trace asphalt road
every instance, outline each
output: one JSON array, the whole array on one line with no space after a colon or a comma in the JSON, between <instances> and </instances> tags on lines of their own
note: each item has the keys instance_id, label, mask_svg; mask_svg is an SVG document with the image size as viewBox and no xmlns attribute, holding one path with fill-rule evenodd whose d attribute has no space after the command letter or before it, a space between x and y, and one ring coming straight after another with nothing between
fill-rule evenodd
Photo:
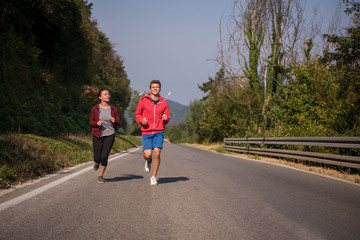
<instances>
[{"instance_id":1,"label":"asphalt road","mask_svg":"<svg viewBox=\"0 0 360 240\"><path fill-rule=\"evenodd\" d=\"M104 176L105 184L97 184L97 174L92 169L91 162L66 172L59 173L54 176L36 183L15 190L0 197L0 239L148 239L340 239L360 239L360 186L309 173L258 161L238 158L180 145L166 143L162 155L162 160L158 177L161 183L157 186L150 186L150 174L145 172L141 149L113 157Z\"/></svg>"}]
</instances>

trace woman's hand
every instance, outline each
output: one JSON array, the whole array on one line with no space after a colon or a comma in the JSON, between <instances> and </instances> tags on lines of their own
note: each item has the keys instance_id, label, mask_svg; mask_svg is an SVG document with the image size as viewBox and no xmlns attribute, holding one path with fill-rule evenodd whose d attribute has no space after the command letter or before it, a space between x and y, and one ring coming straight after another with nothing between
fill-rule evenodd
<instances>
[{"instance_id":1,"label":"woman's hand","mask_svg":"<svg viewBox=\"0 0 360 240\"><path fill-rule=\"evenodd\" d=\"M165 121L168 119L167 114L163 114L162 116L162 120Z\"/></svg>"},{"instance_id":2,"label":"woman's hand","mask_svg":"<svg viewBox=\"0 0 360 240\"><path fill-rule=\"evenodd\" d=\"M114 123L115 123L115 118L113 117L111 117L111 122Z\"/></svg>"},{"instance_id":3,"label":"woman's hand","mask_svg":"<svg viewBox=\"0 0 360 240\"><path fill-rule=\"evenodd\" d=\"M99 120L97 123L98 126L101 126L103 123L104 122Z\"/></svg>"}]
</instances>

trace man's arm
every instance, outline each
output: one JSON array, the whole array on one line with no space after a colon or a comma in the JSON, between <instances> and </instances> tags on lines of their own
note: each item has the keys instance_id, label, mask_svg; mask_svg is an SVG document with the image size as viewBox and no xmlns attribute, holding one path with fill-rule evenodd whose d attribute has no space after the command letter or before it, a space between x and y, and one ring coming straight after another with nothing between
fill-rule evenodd
<instances>
[{"instance_id":1,"label":"man's arm","mask_svg":"<svg viewBox=\"0 0 360 240\"><path fill-rule=\"evenodd\" d=\"M135 119L138 124L146 125L147 123L146 121L146 124L143 124L143 120L144 118L142 116L142 110L143 112L142 108L143 108L141 100L140 100L137 107L135 114Z\"/></svg>"},{"instance_id":2,"label":"man's arm","mask_svg":"<svg viewBox=\"0 0 360 240\"><path fill-rule=\"evenodd\" d=\"M170 113L168 103L166 100L165 103L166 104L164 114L163 113L162 118L164 125L165 125L169 122L171 115L170 117Z\"/></svg>"}]
</instances>

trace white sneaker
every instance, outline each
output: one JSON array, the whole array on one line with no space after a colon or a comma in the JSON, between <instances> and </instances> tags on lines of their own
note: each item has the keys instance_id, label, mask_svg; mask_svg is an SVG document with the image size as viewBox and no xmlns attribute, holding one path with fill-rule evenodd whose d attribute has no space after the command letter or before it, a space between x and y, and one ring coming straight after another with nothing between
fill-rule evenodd
<instances>
[{"instance_id":1,"label":"white sneaker","mask_svg":"<svg viewBox=\"0 0 360 240\"><path fill-rule=\"evenodd\" d=\"M150 179L151 186L152 185L157 185L158 184L157 179L156 177L152 176Z\"/></svg>"},{"instance_id":2,"label":"white sneaker","mask_svg":"<svg viewBox=\"0 0 360 240\"><path fill-rule=\"evenodd\" d=\"M148 163L146 160L145 162L145 170L146 172L150 172L151 164L152 163Z\"/></svg>"}]
</instances>

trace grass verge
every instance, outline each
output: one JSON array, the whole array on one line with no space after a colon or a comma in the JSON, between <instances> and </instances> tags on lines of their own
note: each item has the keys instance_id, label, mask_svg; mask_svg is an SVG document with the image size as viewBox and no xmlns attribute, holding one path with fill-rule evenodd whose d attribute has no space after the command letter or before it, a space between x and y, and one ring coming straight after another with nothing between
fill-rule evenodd
<instances>
[{"instance_id":1,"label":"grass verge","mask_svg":"<svg viewBox=\"0 0 360 240\"><path fill-rule=\"evenodd\" d=\"M360 174L352 174L345 171L327 168L316 166L310 166L299 163L294 162L285 160L284 159L264 157L258 155L244 154L228 151L222 148L223 143L205 144L193 144L183 143L186 145L203 149L217 152L225 154L234 155L241 157L277 164L284 165L295 168L315 173L323 175L329 176L348 181L353 183L360 184Z\"/></svg>"},{"instance_id":2,"label":"grass verge","mask_svg":"<svg viewBox=\"0 0 360 240\"><path fill-rule=\"evenodd\" d=\"M44 137L31 134L9 134L7 135L0 135L0 188L6 188L12 185L30 180L59 170L68 167L93 160L92 145L92 135L70 135L59 137ZM141 145L141 138L127 135L117 135L112 149L110 154L112 154L132 148Z\"/></svg>"}]
</instances>

